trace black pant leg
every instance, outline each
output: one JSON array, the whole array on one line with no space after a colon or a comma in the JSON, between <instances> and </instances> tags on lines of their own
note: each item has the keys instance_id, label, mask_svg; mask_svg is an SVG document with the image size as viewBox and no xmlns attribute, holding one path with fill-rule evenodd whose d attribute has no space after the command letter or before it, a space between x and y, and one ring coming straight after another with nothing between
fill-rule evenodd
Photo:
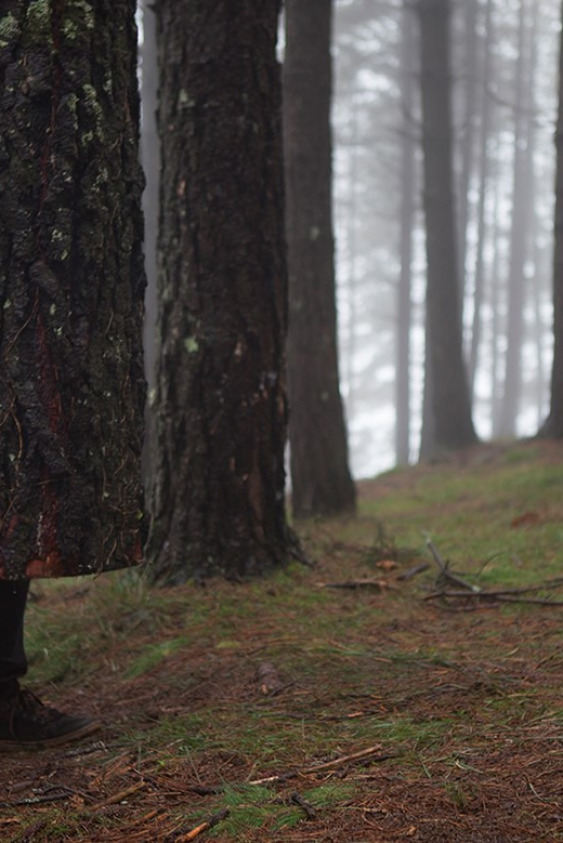
<instances>
[{"instance_id":1,"label":"black pant leg","mask_svg":"<svg viewBox=\"0 0 563 843\"><path fill-rule=\"evenodd\" d=\"M27 662L24 647L24 615L29 587L29 580L14 581L0 580L0 697L10 696L18 688L18 679L27 672Z\"/></svg>"}]
</instances>

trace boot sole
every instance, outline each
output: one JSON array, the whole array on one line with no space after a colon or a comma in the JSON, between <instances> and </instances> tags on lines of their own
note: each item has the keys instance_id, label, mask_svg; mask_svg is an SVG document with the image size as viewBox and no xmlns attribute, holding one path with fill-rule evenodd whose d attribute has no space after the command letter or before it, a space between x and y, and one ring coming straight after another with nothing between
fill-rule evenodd
<instances>
[{"instance_id":1,"label":"boot sole","mask_svg":"<svg viewBox=\"0 0 563 843\"><path fill-rule=\"evenodd\" d=\"M45 749L56 746L84 738L98 731L103 727L100 721L92 720L77 728L64 734L56 736L52 738L40 740L6 740L0 739L0 753L7 752Z\"/></svg>"}]
</instances>

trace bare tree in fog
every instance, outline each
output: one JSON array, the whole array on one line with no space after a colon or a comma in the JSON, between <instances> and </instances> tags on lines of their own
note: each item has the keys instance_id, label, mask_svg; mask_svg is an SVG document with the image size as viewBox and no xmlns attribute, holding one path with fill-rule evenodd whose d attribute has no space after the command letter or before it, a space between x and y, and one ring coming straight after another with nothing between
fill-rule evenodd
<instances>
[{"instance_id":1,"label":"bare tree in fog","mask_svg":"<svg viewBox=\"0 0 563 843\"><path fill-rule=\"evenodd\" d=\"M467 378L462 357L462 341L459 296L457 246L453 189L453 161L450 77L450 0L419 0L418 9L420 24L422 114L423 120L424 187L427 263L425 384L421 457L428 458L441 451L459 448L472 443L476 438L471 416Z\"/></svg>"},{"instance_id":2,"label":"bare tree in fog","mask_svg":"<svg viewBox=\"0 0 563 843\"><path fill-rule=\"evenodd\" d=\"M551 402L549 415L541 431L543 435L559 438L563 437L563 25L560 31L559 60L558 111L555 139L556 151L555 206L554 235L553 282L553 313L554 351L551 378Z\"/></svg>"},{"instance_id":3,"label":"bare tree in fog","mask_svg":"<svg viewBox=\"0 0 563 843\"><path fill-rule=\"evenodd\" d=\"M298 517L354 511L355 489L348 466L347 438L339 382L337 347L337 324L335 292L334 247L332 220L332 146L330 120L332 84L331 38L332 0L285 0L286 49L283 73L284 136L289 282L288 366L290 410L290 454L293 514Z\"/></svg>"}]
</instances>

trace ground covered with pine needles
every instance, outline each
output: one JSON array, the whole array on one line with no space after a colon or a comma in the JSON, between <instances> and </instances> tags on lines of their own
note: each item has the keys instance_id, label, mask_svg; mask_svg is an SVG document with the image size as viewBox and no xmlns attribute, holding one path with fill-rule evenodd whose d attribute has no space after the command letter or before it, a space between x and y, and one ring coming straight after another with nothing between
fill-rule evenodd
<instances>
[{"instance_id":1,"label":"ground covered with pine needles","mask_svg":"<svg viewBox=\"0 0 563 843\"><path fill-rule=\"evenodd\" d=\"M28 615L29 687L59 708L95 713L104 721L104 731L88 740L48 751L17 753L0 757L0 837L1 841L85 841L111 843L209 841L287 841L349 843L407 840L450 843L563 840L563 541L563 444L534 441L511 446L480 446L443 463L397 471L360 484L360 513L356 519L313 522L297 527L315 567L296 564L263 581L150 590L137 573L109 575L94 581L35 583Z\"/></svg>"}]
</instances>

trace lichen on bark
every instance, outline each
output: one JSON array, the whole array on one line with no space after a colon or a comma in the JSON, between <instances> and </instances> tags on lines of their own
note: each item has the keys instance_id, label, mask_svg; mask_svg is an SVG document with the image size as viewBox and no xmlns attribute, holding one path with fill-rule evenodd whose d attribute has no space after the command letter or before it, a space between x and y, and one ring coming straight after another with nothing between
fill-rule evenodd
<instances>
[{"instance_id":1,"label":"lichen on bark","mask_svg":"<svg viewBox=\"0 0 563 843\"><path fill-rule=\"evenodd\" d=\"M143 508L139 471L144 393L141 353L141 328L144 279L141 254L142 224L140 202L143 181L138 162L138 106L136 84L136 38L133 0L100 0L95 6L82 0L9 0L0 14L0 235L0 576L11 578L87 573L134 563L140 558Z\"/></svg>"}]
</instances>

